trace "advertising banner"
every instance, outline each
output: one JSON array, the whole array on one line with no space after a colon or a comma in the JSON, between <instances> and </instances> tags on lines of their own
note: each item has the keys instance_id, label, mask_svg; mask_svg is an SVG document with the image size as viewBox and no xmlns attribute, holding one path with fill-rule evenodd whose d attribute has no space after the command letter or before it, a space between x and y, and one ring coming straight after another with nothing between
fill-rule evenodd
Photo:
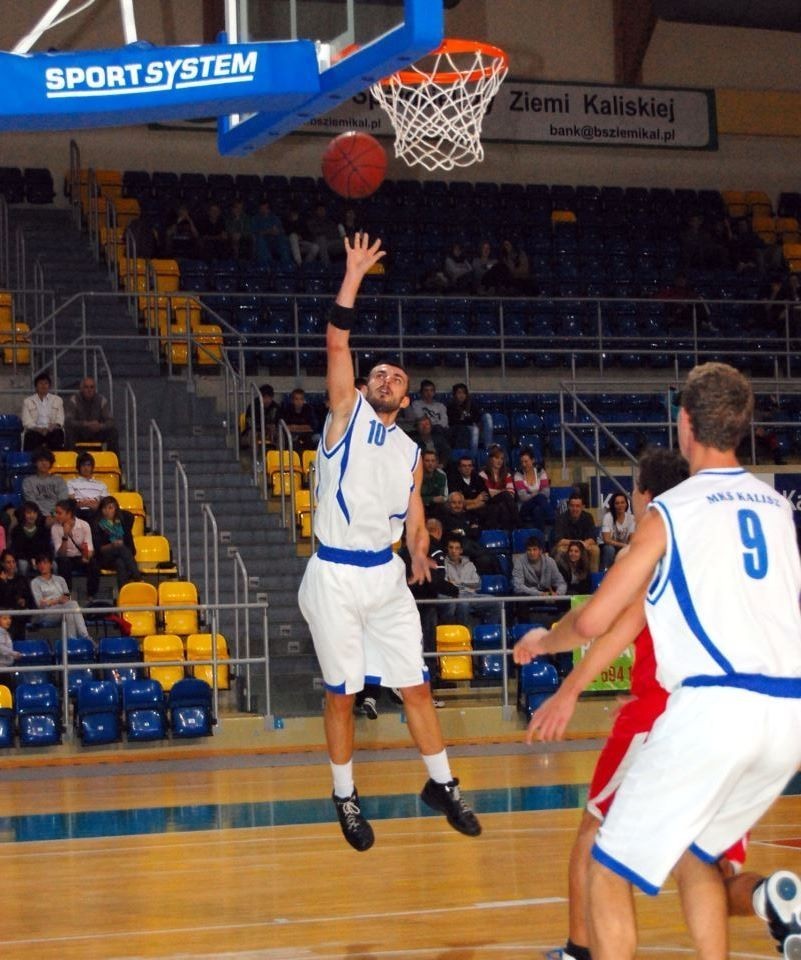
<instances>
[{"instance_id":1,"label":"advertising banner","mask_svg":"<svg viewBox=\"0 0 801 960\"><path fill-rule=\"evenodd\" d=\"M483 124L482 141L676 149L717 150L717 137L714 90L666 88L631 88L598 84L556 83L507 79L492 103ZM333 135L349 130L360 130L378 137L394 135L389 119L369 92L364 92L301 128L299 132Z\"/></svg>"}]
</instances>

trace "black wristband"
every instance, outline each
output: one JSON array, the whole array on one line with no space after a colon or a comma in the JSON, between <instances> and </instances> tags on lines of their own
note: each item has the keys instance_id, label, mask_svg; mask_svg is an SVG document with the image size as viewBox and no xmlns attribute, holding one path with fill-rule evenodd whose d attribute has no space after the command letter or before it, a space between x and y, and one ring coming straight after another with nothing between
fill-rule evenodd
<instances>
[{"instance_id":1,"label":"black wristband","mask_svg":"<svg viewBox=\"0 0 801 960\"><path fill-rule=\"evenodd\" d=\"M348 331L351 329L355 315L355 309L342 306L335 302L332 306L328 316L328 322L339 329Z\"/></svg>"}]
</instances>

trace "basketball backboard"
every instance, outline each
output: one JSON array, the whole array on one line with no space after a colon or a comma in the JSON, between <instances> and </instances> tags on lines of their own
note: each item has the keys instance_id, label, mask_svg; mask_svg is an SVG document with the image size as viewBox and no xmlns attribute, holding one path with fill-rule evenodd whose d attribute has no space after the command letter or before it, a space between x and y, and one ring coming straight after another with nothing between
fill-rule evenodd
<instances>
[{"instance_id":1,"label":"basketball backboard","mask_svg":"<svg viewBox=\"0 0 801 960\"><path fill-rule=\"evenodd\" d=\"M319 76L319 90L298 107L226 116L220 120L218 138L220 152L224 154L243 154L274 141L290 131L333 109L337 104L368 88L379 79L417 60L438 46L443 37L443 0L226 0L226 28L229 42L244 43L270 41L309 40L315 43Z\"/></svg>"}]
</instances>

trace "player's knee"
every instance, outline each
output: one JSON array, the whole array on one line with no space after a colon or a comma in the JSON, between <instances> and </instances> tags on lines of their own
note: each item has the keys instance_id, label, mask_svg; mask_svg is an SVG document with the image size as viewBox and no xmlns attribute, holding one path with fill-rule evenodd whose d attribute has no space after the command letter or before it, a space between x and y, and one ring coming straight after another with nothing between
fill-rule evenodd
<instances>
[{"instance_id":1,"label":"player's knee","mask_svg":"<svg viewBox=\"0 0 801 960\"><path fill-rule=\"evenodd\" d=\"M328 690L326 692L326 708L330 711L336 713L340 713L344 715L348 715L352 712L355 695L339 693Z\"/></svg>"}]
</instances>

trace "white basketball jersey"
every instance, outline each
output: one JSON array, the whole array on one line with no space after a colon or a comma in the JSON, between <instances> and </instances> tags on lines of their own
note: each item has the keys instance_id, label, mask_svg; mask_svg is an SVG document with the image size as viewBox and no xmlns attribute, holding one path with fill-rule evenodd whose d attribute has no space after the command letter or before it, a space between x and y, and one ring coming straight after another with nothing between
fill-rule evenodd
<instances>
[{"instance_id":1,"label":"white basketball jersey","mask_svg":"<svg viewBox=\"0 0 801 960\"><path fill-rule=\"evenodd\" d=\"M791 505L776 491L741 468L703 470L653 501L650 507L660 512L667 531L667 548L649 589L645 612L654 641L660 684L671 691L689 677L743 674L776 677L801 677L801 614L799 610L801 571Z\"/></svg>"},{"instance_id":2,"label":"white basketball jersey","mask_svg":"<svg viewBox=\"0 0 801 960\"><path fill-rule=\"evenodd\" d=\"M414 483L413 474L419 458L419 447L396 425L386 428L362 394L355 390L357 399L345 434L332 449L326 449L325 441L329 420L325 423L315 464L317 472L317 506L314 523L316 536L325 546L343 549L376 551L385 549L400 539Z\"/></svg>"}]
</instances>

